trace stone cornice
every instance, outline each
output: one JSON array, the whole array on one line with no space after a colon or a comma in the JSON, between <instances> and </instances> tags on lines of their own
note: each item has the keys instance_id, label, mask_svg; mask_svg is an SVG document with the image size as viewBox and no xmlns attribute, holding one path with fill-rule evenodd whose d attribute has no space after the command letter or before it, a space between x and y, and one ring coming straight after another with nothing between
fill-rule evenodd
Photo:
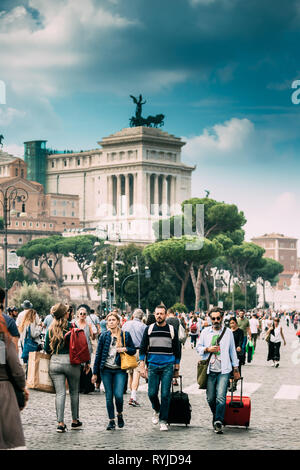
<instances>
[{"instance_id":1,"label":"stone cornice","mask_svg":"<svg viewBox=\"0 0 300 470\"><path fill-rule=\"evenodd\" d=\"M129 171L136 169L136 171L152 169L149 171L155 171L162 172L163 169L167 169L171 171L176 171L190 172L196 170L196 165L190 166L184 164L180 164L163 162L151 162L144 160L142 161L128 162L111 164L107 164L100 167L91 167L84 169L72 169L62 170L50 169L46 172L47 176L60 176L68 174L89 173L95 171L106 174L108 173L112 173L116 170Z\"/></svg>"},{"instance_id":2,"label":"stone cornice","mask_svg":"<svg viewBox=\"0 0 300 470\"><path fill-rule=\"evenodd\" d=\"M157 128L146 127L140 126L141 127L125 128L118 132L102 139L103 140L98 142L99 145L106 149L111 147L124 145L130 143L148 143L152 145L156 145L161 144L170 146L180 148L186 144L180 138L170 134Z\"/></svg>"}]
</instances>

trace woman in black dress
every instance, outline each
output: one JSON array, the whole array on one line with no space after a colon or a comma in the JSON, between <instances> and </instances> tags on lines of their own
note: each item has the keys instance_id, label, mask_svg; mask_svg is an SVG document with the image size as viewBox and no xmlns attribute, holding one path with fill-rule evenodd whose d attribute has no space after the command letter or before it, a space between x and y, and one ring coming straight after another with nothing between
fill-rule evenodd
<instances>
[{"instance_id":1,"label":"woman in black dress","mask_svg":"<svg viewBox=\"0 0 300 470\"><path fill-rule=\"evenodd\" d=\"M234 337L235 344L238 360L239 358L239 367L240 377L241 375L241 368L243 357L242 344L243 346L244 335L243 331L238 327L237 319L235 317L231 317L230 320L229 325ZM233 391L237 390L236 389L236 382L233 381L233 375L230 380L230 386L229 391L233 386Z\"/></svg>"}]
</instances>

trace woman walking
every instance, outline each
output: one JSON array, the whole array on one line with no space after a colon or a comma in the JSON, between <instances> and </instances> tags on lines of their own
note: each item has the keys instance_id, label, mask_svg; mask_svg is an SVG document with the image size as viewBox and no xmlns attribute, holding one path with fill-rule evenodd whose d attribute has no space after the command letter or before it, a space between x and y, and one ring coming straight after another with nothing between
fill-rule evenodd
<instances>
[{"instance_id":1,"label":"woman walking","mask_svg":"<svg viewBox=\"0 0 300 470\"><path fill-rule=\"evenodd\" d=\"M6 323L2 314L3 306L1 303L0 308L0 449L25 449L25 442L19 407L11 380L13 380L16 386L24 392L26 404L29 394L25 387L25 374L17 354L15 346L7 329ZM0 294L6 295L3 290Z\"/></svg>"},{"instance_id":2,"label":"woman walking","mask_svg":"<svg viewBox=\"0 0 300 470\"><path fill-rule=\"evenodd\" d=\"M31 337L34 342L37 343L37 350L40 350L42 347L42 341L41 337L42 331L42 323L38 316L36 311L33 309L28 309L21 322L18 328L20 335L20 340L22 351L23 351L26 338ZM28 360L28 355L22 354L23 363L27 364Z\"/></svg>"},{"instance_id":3,"label":"woman walking","mask_svg":"<svg viewBox=\"0 0 300 470\"><path fill-rule=\"evenodd\" d=\"M272 325L267 332L266 336L266 340L268 340L268 354L267 361L272 360L273 362L273 366L277 368L279 367L280 355L281 337L283 340L286 346L286 342L284 337L282 328L279 324L280 322L279 318L275 318Z\"/></svg>"},{"instance_id":4,"label":"woman walking","mask_svg":"<svg viewBox=\"0 0 300 470\"><path fill-rule=\"evenodd\" d=\"M106 405L109 419L107 430L112 430L116 428L115 419L115 412L113 399L115 399L117 414L117 422L119 428L123 428L125 423L123 417L123 395L124 387L126 382L127 374L126 370L121 369L121 353L125 352L133 357L136 352L130 333L121 331L119 314L112 312L106 318L108 330L100 335L93 370L92 382L96 383L100 374L105 390Z\"/></svg>"},{"instance_id":5,"label":"woman walking","mask_svg":"<svg viewBox=\"0 0 300 470\"><path fill-rule=\"evenodd\" d=\"M91 357L92 355L93 349L92 342L95 336L92 330L92 328L91 323L88 323L87 319L88 311L89 307L87 305L83 306L84 305L80 306L79 306L76 317L72 322L77 328L82 329L84 330L86 337L90 354Z\"/></svg>"},{"instance_id":6,"label":"woman walking","mask_svg":"<svg viewBox=\"0 0 300 470\"><path fill-rule=\"evenodd\" d=\"M199 326L198 319L195 315L190 322L190 326L189 329L191 341L191 346L192 348L196 347L196 343L198 338L200 334L200 330Z\"/></svg>"},{"instance_id":7,"label":"woman walking","mask_svg":"<svg viewBox=\"0 0 300 470\"><path fill-rule=\"evenodd\" d=\"M229 325L234 337L234 339L237 355L239 362L239 367L238 365L240 375L241 377L241 369L243 357L243 353L242 348L244 339L244 335L243 330L242 330L238 327L238 323L236 317L231 317L230 320ZM235 391L237 387L236 386L237 382L233 380L233 373L231 373L230 382L230 386L229 391Z\"/></svg>"},{"instance_id":8,"label":"woman walking","mask_svg":"<svg viewBox=\"0 0 300 470\"><path fill-rule=\"evenodd\" d=\"M56 394L56 414L58 423L57 432L62 433L66 431L67 427L64 422L64 417L66 394L66 379L68 383L71 405L72 420L71 429L78 429L83 425L79 420L79 392L80 370L80 365L70 365L69 348L69 342L64 339L67 332L72 328L72 324L68 320L69 311L66 305L60 303L53 306L52 313L54 318L46 334L44 349L47 353L51 355L50 363L49 374L53 382Z\"/></svg>"}]
</instances>

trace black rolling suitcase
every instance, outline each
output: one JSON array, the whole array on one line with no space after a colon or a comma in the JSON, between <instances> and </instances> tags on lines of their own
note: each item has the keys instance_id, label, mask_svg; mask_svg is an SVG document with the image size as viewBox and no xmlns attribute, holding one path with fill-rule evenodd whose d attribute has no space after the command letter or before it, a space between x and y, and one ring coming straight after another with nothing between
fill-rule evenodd
<instances>
[{"instance_id":1,"label":"black rolling suitcase","mask_svg":"<svg viewBox=\"0 0 300 470\"><path fill-rule=\"evenodd\" d=\"M191 416L191 406L189 400L188 394L184 393L182 390L182 376L179 376L180 380L180 391L174 392L174 387L172 383L172 390L170 400L169 412L168 417L168 424L184 424L186 425L190 424Z\"/></svg>"}]
</instances>

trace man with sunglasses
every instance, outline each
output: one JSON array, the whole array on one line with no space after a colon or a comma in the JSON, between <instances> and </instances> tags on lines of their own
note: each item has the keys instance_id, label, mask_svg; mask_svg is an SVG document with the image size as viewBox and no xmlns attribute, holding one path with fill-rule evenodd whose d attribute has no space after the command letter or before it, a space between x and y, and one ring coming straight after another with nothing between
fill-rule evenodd
<instances>
[{"instance_id":1,"label":"man with sunglasses","mask_svg":"<svg viewBox=\"0 0 300 470\"><path fill-rule=\"evenodd\" d=\"M223 423L224 419L226 402L226 397L229 379L233 368L234 380L239 380L240 376L238 367L239 363L237 356L233 334L231 330L222 325L224 311L219 308L212 308L209 313L212 325L205 328L201 332L200 337L197 343L196 350L201 357L201 361L209 359L209 363L207 371L207 400L213 415L213 425L214 431L218 434L222 434Z\"/></svg>"}]
</instances>

